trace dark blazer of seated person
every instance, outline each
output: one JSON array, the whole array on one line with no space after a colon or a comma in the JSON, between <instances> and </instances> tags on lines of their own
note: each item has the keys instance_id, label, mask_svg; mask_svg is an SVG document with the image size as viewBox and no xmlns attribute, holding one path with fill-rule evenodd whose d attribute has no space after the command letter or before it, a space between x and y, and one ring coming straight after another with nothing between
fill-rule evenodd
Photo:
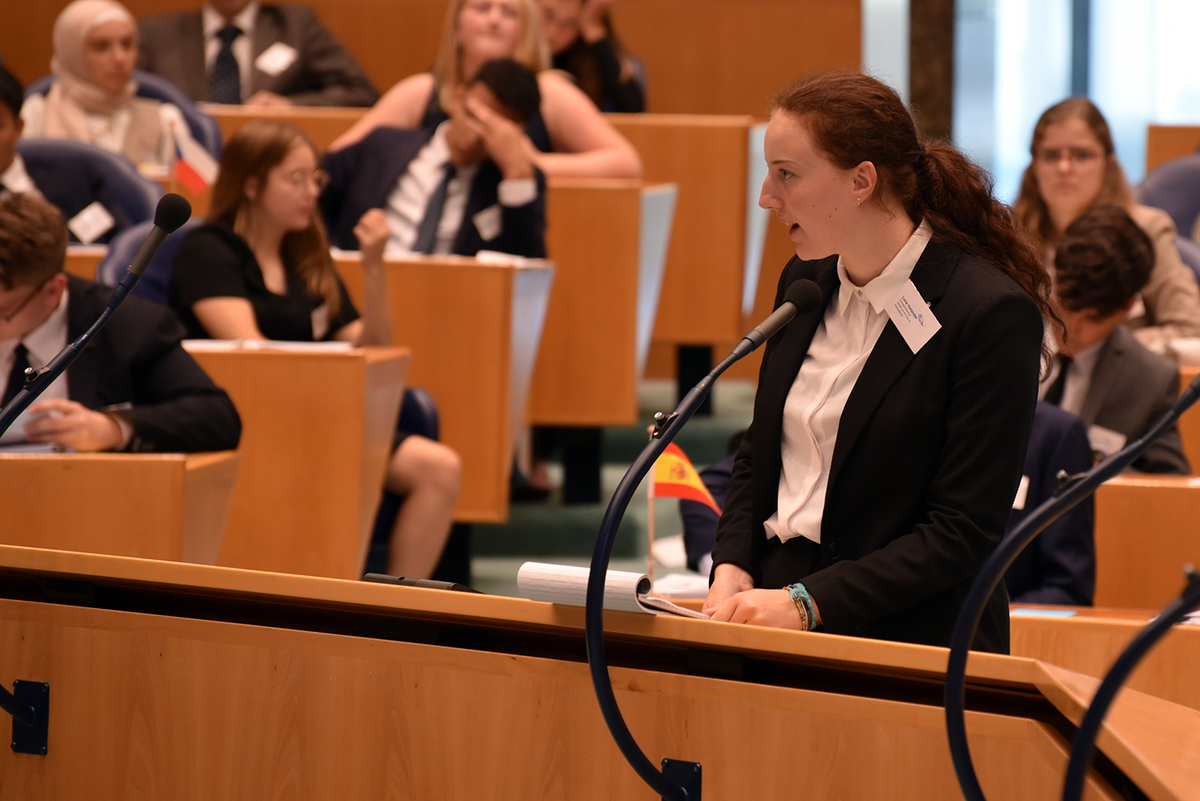
<instances>
[{"instance_id":1,"label":"dark blazer of seated person","mask_svg":"<svg viewBox=\"0 0 1200 801\"><path fill-rule=\"evenodd\" d=\"M319 201L332 245L348 250L358 247L352 230L368 208L385 209L391 234L387 252L450 253L471 256L484 249L528 257L544 257L545 178L528 157L522 125L536 111L541 100L536 78L529 69L509 59L498 59L481 66L474 81L459 90L448 121L422 130L379 128L359 142L323 157L329 181ZM439 235L430 250L419 246L419 232L439 190L439 181L417 177L416 164L439 170L453 165L456 171L443 192L447 214L457 193L466 198L459 224L450 237L445 236L447 219L433 222ZM410 190L421 196L415 208L396 199ZM525 189L516 203L505 197L514 189ZM468 187L465 174L474 171Z\"/></svg>"},{"instance_id":2,"label":"dark blazer of seated person","mask_svg":"<svg viewBox=\"0 0 1200 801\"><path fill-rule=\"evenodd\" d=\"M110 191L104 177L87 158L73 153L63 153L52 161L27 162L14 150L24 128L24 120L19 116L25 94L19 82L4 67L0 65L0 195L34 189L59 209L68 221L95 202L99 202L113 218L113 225L88 242L105 243L132 223ZM69 232L72 241L80 241L74 232Z\"/></svg>"},{"instance_id":3,"label":"dark blazer of seated person","mask_svg":"<svg viewBox=\"0 0 1200 801\"><path fill-rule=\"evenodd\" d=\"M282 99L291 104L307 106L370 106L379 98L378 92L352 54L343 47L308 6L289 4L263 4L251 9L247 0L213 0L198 11L152 16L139 21L139 45L138 68L165 77L197 101L211 101L209 76L215 57L206 53L208 38L216 35L206 29L205 14L210 15L221 28L226 22L238 25L251 39L248 64L239 64L239 72L249 70L248 91L239 101L259 104ZM280 56L273 60L269 52L265 63L260 63L263 54L274 46Z\"/></svg>"},{"instance_id":4,"label":"dark blazer of seated person","mask_svg":"<svg viewBox=\"0 0 1200 801\"><path fill-rule=\"evenodd\" d=\"M1021 552L1005 574L1005 583L1012 603L1032 603L1091 606L1093 602L1095 579L1094 516L1093 497L1088 497L1052 523ZM1046 501L1052 498L1058 486L1057 474L1062 470L1072 475L1090 470L1093 460L1085 426L1079 418L1043 400L1037 404L1022 480L1007 527L1008 534L1012 532Z\"/></svg>"},{"instance_id":5,"label":"dark blazer of seated person","mask_svg":"<svg viewBox=\"0 0 1200 801\"><path fill-rule=\"evenodd\" d=\"M1146 349L1124 325L1155 265L1153 243L1123 209L1115 206L1093 207L1070 224L1059 241L1055 259L1055 300L1065 327L1065 337L1058 335L1056 363L1042 381L1039 396L1079 416L1088 428L1088 437L1097 458L1105 458L1144 433L1164 415L1179 395L1179 370L1171 361ZM1188 474L1190 470L1177 427L1170 429L1131 464L1134 470L1150 473Z\"/></svg>"},{"instance_id":6,"label":"dark blazer of seated person","mask_svg":"<svg viewBox=\"0 0 1200 801\"><path fill-rule=\"evenodd\" d=\"M183 329L167 307L129 296L67 371L67 398L41 397L28 410L33 414L52 412L24 427L29 441L52 442L81 451L112 450L190 452L236 448L242 422L227 394L217 387L182 347ZM64 341L73 341L94 323L107 305L111 289L62 273L67 238L61 214L44 200L32 195L16 194L0 200L0 340L14 340L23 347L28 341L29 363L40 369L48 359L36 339L62 320L61 304L66 300ZM15 352L0 353L6 369L0 378L8 387ZM46 395L55 395L53 385Z\"/></svg>"}]
</instances>

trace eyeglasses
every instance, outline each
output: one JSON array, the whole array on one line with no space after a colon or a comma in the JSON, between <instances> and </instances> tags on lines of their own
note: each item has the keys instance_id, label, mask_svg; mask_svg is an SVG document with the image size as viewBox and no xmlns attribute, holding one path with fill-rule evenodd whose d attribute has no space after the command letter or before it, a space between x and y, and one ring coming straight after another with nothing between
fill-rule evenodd
<instances>
[{"instance_id":1,"label":"eyeglasses","mask_svg":"<svg viewBox=\"0 0 1200 801\"><path fill-rule=\"evenodd\" d=\"M1041 164L1049 166L1056 166L1066 157L1071 165L1077 167L1082 167L1103 156L1101 152L1086 148L1072 148L1050 149L1040 149L1035 157Z\"/></svg>"},{"instance_id":2,"label":"eyeglasses","mask_svg":"<svg viewBox=\"0 0 1200 801\"><path fill-rule=\"evenodd\" d=\"M329 175L324 171L319 169L310 172L305 170L298 170L290 174L285 176L285 180L293 187L298 189L306 186L310 184L316 188L318 192L322 191L328 183L329 179Z\"/></svg>"},{"instance_id":3,"label":"eyeglasses","mask_svg":"<svg viewBox=\"0 0 1200 801\"><path fill-rule=\"evenodd\" d=\"M11 322L19 313L25 309L28 305L42 290L47 284L50 279L48 278L39 283L13 310L1 316L5 323Z\"/></svg>"}]
</instances>

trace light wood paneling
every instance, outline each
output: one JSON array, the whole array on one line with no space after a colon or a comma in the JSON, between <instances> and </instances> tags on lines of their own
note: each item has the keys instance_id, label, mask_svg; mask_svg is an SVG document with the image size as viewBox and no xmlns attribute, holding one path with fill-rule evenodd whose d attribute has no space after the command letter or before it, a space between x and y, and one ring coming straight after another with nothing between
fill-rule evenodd
<instances>
[{"instance_id":1,"label":"light wood paneling","mask_svg":"<svg viewBox=\"0 0 1200 801\"><path fill-rule=\"evenodd\" d=\"M1181 416L1177 424L1178 429L1183 442L1184 451L1191 467L1193 475L1200 473L1200 407L1194 405ZM1180 392L1182 393L1200 373L1200 368L1194 367L1181 367L1180 372Z\"/></svg>"},{"instance_id":2,"label":"light wood paneling","mask_svg":"<svg viewBox=\"0 0 1200 801\"><path fill-rule=\"evenodd\" d=\"M503 522L507 517L515 430L525 409L529 378L541 334L552 267L542 261L518 268L460 257L388 258L388 284L395 344L411 349L413 356L409 382L430 392L438 406L442 441L457 451L463 462L463 481L455 517L462 522ZM339 254L335 262L353 299L361 308L363 280L359 254Z\"/></svg>"},{"instance_id":3,"label":"light wood paneling","mask_svg":"<svg viewBox=\"0 0 1200 801\"><path fill-rule=\"evenodd\" d=\"M201 108L216 119L222 130L223 138L227 141L248 122L258 119L275 119L296 125L304 130L321 152L366 113L365 108L317 107L252 107L203 103Z\"/></svg>"},{"instance_id":4,"label":"light wood paneling","mask_svg":"<svg viewBox=\"0 0 1200 801\"><path fill-rule=\"evenodd\" d=\"M1072 618L1057 618L1013 615L1010 620L1012 655L1037 659L1097 678L1103 678L1123 649L1150 621L1154 613L1147 611L1098 608L1075 608ZM1144 693L1195 709L1200 710L1200 683L1196 682L1195 665L1200 664L1200 626L1177 626L1149 652L1129 679L1126 686Z\"/></svg>"},{"instance_id":5,"label":"light wood paneling","mask_svg":"<svg viewBox=\"0 0 1200 801\"><path fill-rule=\"evenodd\" d=\"M103 245L74 245L68 247L63 271L71 275L88 280L95 281L97 267L108 249Z\"/></svg>"},{"instance_id":6,"label":"light wood paneling","mask_svg":"<svg viewBox=\"0 0 1200 801\"><path fill-rule=\"evenodd\" d=\"M1148 128L1146 151L1146 172L1148 173L1161 164L1175 158L1196 153L1200 146L1200 125L1164 125L1150 124Z\"/></svg>"},{"instance_id":7,"label":"light wood paneling","mask_svg":"<svg viewBox=\"0 0 1200 801\"><path fill-rule=\"evenodd\" d=\"M391 444L408 362L408 353L391 349L365 349L323 352L246 349L192 350L193 357L232 398L242 418L241 464L218 563L238 567L354 579L361 576Z\"/></svg>"},{"instance_id":8,"label":"light wood paneling","mask_svg":"<svg viewBox=\"0 0 1200 801\"><path fill-rule=\"evenodd\" d=\"M1096 591L1094 600L1097 606L1140 609L1158 609L1176 597L1183 588L1182 568L1186 564L1200 564L1200 530L1195 523L1200 517L1200 479L1177 476L1123 475L1104 483L1095 494Z\"/></svg>"},{"instance_id":9,"label":"light wood paneling","mask_svg":"<svg viewBox=\"0 0 1200 801\"><path fill-rule=\"evenodd\" d=\"M861 60L861 13L859 0L694 0L685 4L677 0L642 0L615 5L614 24L629 48L644 63L648 78L648 103L650 111L728 114L762 114L769 96L803 73L832 68L857 68ZM437 52L447 0L311 0L310 4L337 38L354 54L382 92L407 75L428 70ZM0 50L11 68L25 84L49 72L52 25L65 0L24 5L21 13L0 29ZM197 0L130 0L125 4L136 17L197 8Z\"/></svg>"},{"instance_id":10,"label":"light wood paneling","mask_svg":"<svg viewBox=\"0 0 1200 801\"><path fill-rule=\"evenodd\" d=\"M530 398L529 421L540 424L574 426L631 425L637 421L637 387L636 340L641 182L591 179L553 180L547 191L547 251L557 265L542 344L539 351Z\"/></svg>"},{"instance_id":11,"label":"light wood paneling","mask_svg":"<svg viewBox=\"0 0 1200 801\"><path fill-rule=\"evenodd\" d=\"M0 507L5 510L0 540L6 544L209 564L216 561L238 467L238 453L229 451L203 454L0 454Z\"/></svg>"}]
</instances>

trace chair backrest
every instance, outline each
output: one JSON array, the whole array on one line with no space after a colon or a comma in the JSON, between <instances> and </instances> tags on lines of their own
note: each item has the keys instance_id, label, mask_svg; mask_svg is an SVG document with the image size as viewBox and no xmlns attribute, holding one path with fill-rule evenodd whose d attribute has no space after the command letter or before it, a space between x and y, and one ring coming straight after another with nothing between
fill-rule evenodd
<instances>
[{"instance_id":1,"label":"chair backrest","mask_svg":"<svg viewBox=\"0 0 1200 801\"><path fill-rule=\"evenodd\" d=\"M133 294L161 303L167 303L167 288L175 260L182 242L188 231L203 222L194 218L167 236L140 279L132 290ZM132 227L120 233L110 242L107 252L97 267L96 280L104 285L116 285L124 275L127 268L151 231L153 224L152 220Z\"/></svg>"},{"instance_id":2,"label":"chair backrest","mask_svg":"<svg viewBox=\"0 0 1200 801\"><path fill-rule=\"evenodd\" d=\"M16 150L28 164L49 164L68 157L85 158L103 178L111 198L119 206L131 222L136 223L153 219L156 206L164 191L160 186L140 175L132 163L125 157L86 143L63 139L37 138L18 140Z\"/></svg>"},{"instance_id":3,"label":"chair backrest","mask_svg":"<svg viewBox=\"0 0 1200 801\"><path fill-rule=\"evenodd\" d=\"M220 155L223 141L220 127L216 120L199 109L194 101L173 83L157 75L136 69L131 76L136 83L138 96L169 103L179 108L194 139L217 159ZM26 97L37 94L44 95L49 91L54 79L53 75L47 75L29 84L24 92Z\"/></svg>"},{"instance_id":4,"label":"chair backrest","mask_svg":"<svg viewBox=\"0 0 1200 801\"><path fill-rule=\"evenodd\" d=\"M1165 210L1172 218L1180 235L1190 237L1200 213L1200 154L1193 154L1168 161L1153 170L1137 188L1138 202Z\"/></svg>"},{"instance_id":5,"label":"chair backrest","mask_svg":"<svg viewBox=\"0 0 1200 801\"><path fill-rule=\"evenodd\" d=\"M1176 242L1176 246L1183 261L1196 275L1198 283L1200 283L1200 245L1183 235L1178 235Z\"/></svg>"}]
</instances>

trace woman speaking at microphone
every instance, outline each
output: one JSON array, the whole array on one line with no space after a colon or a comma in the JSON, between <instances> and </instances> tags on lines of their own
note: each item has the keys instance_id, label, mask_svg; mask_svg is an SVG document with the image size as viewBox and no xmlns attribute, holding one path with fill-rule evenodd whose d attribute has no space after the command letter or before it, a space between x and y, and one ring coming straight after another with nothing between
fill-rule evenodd
<instances>
[{"instance_id":1,"label":"woman speaking at microphone","mask_svg":"<svg viewBox=\"0 0 1200 801\"><path fill-rule=\"evenodd\" d=\"M911 117L892 89L860 74L832 74L803 79L776 96L764 146L769 172L758 201L786 225L797 252L781 274L777 299L797 280L813 280L824 296L818 310L797 317L766 345L751 425L739 448L713 555L714 571L704 610L715 620L948 646L959 609L979 568L1002 537L1019 482L1035 405L1045 317L1058 325L1050 305L1050 284L1036 253L1018 234L1008 208L993 199L986 175L949 145L921 146ZM994 652L1008 652L1007 596L1001 586L988 604L973 647Z\"/></svg>"}]
</instances>

